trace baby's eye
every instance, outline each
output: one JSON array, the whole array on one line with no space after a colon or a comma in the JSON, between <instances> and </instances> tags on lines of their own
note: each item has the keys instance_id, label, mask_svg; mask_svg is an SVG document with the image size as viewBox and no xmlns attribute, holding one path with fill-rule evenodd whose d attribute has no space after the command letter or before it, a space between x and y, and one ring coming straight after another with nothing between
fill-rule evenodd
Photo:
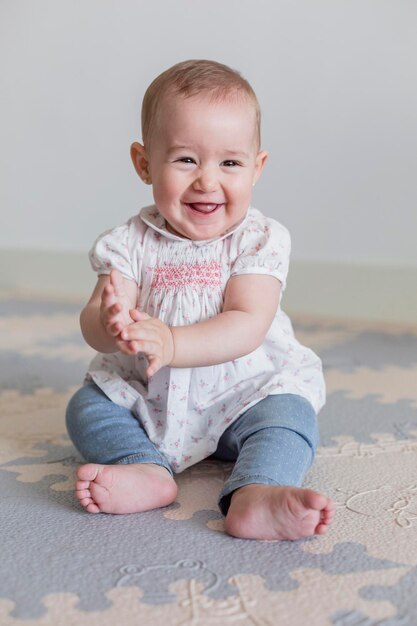
<instances>
[{"instance_id":1,"label":"baby's eye","mask_svg":"<svg viewBox=\"0 0 417 626\"><path fill-rule=\"evenodd\" d=\"M241 165L236 161L232 160L227 160L223 162L222 165L229 167L233 167Z\"/></svg>"},{"instance_id":2,"label":"baby's eye","mask_svg":"<svg viewBox=\"0 0 417 626\"><path fill-rule=\"evenodd\" d=\"M195 160L193 158L189 157L182 157L178 159L177 158L177 162L188 163L186 164L191 164L195 163Z\"/></svg>"}]
</instances>

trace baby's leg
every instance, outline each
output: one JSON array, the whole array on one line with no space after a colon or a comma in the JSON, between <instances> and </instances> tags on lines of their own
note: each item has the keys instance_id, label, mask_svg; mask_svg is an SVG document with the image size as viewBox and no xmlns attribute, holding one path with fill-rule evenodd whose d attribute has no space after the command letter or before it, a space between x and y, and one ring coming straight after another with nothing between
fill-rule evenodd
<instances>
[{"instance_id":1,"label":"baby's leg","mask_svg":"<svg viewBox=\"0 0 417 626\"><path fill-rule=\"evenodd\" d=\"M257 539L293 540L325 533L334 516L334 505L330 499L309 489L302 489L300 486L313 460L317 439L316 417L313 408L305 399L293 394L282 394L268 397L251 408L232 425L220 439L217 457L225 453L230 459L230 450L235 446L237 461L233 471L221 494L220 508L226 516L225 523L226 531L233 536Z\"/></svg>"},{"instance_id":2,"label":"baby's leg","mask_svg":"<svg viewBox=\"0 0 417 626\"><path fill-rule=\"evenodd\" d=\"M68 432L75 446L86 460L91 462L79 467L77 473L76 496L87 511L94 513L101 512L123 514L143 511L168 505L174 501L177 493L177 488L168 463L149 439L138 421L129 410L114 403L95 385L91 384L80 389L73 397L68 406L66 419Z\"/></svg>"}]
</instances>

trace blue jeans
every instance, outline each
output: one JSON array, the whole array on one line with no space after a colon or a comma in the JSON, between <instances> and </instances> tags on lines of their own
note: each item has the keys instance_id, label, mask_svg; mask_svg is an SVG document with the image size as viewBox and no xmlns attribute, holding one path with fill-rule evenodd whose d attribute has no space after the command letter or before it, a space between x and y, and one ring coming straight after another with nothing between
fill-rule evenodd
<instances>
[{"instance_id":1,"label":"blue jeans","mask_svg":"<svg viewBox=\"0 0 417 626\"><path fill-rule=\"evenodd\" d=\"M219 505L221 512L226 515L233 492L244 485L253 484L285 485L300 486L313 461L318 439L316 414L310 403L302 397L294 394L269 395L250 408L228 427L221 437L216 451L212 458L236 463L220 494ZM153 463L161 466L173 473L169 463L150 440L138 420L131 411L114 403L94 384L89 384L79 389L69 402L66 415L68 433L76 448L87 461L103 464Z\"/></svg>"}]
</instances>

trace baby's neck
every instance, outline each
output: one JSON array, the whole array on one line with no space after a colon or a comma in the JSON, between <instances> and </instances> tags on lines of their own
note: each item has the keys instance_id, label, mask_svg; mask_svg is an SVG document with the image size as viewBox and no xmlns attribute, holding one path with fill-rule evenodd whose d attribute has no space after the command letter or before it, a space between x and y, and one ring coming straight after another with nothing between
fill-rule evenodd
<instances>
[{"instance_id":1,"label":"baby's neck","mask_svg":"<svg viewBox=\"0 0 417 626\"><path fill-rule=\"evenodd\" d=\"M165 222L167 231L171 233L184 239L190 240L191 239L182 234L176 231L170 224L166 219Z\"/></svg>"}]
</instances>

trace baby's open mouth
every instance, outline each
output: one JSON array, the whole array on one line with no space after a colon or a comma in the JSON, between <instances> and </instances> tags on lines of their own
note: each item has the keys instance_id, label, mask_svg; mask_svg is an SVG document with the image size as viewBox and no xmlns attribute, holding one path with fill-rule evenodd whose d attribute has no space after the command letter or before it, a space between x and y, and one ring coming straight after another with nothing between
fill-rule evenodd
<instances>
[{"instance_id":1,"label":"baby's open mouth","mask_svg":"<svg viewBox=\"0 0 417 626\"><path fill-rule=\"evenodd\" d=\"M212 213L222 206L222 204L208 203L187 203L187 206L191 208L191 209L200 213L202 213L207 214Z\"/></svg>"}]
</instances>

